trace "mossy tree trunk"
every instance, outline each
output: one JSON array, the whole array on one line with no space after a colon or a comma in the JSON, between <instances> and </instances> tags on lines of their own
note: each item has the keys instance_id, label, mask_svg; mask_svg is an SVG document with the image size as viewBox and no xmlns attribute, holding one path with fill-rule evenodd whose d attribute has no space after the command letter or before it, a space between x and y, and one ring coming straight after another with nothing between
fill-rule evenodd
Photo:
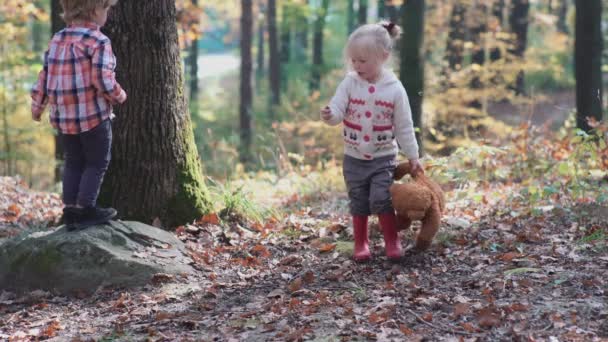
<instances>
[{"instance_id":1,"label":"mossy tree trunk","mask_svg":"<svg viewBox=\"0 0 608 342\"><path fill-rule=\"evenodd\" d=\"M175 2L170 0L145 1L141 0L120 1L111 11L108 22L103 30L112 40L114 52L117 58L117 79L129 95L125 104L115 107L116 119L113 125L113 135L112 160L103 184L100 199L102 204L115 206L121 218L140 221L148 223L159 217L164 227L172 227L189 222L208 212L211 207L207 190L204 183L184 91L184 83L177 32Z\"/></svg>"},{"instance_id":2,"label":"mossy tree trunk","mask_svg":"<svg viewBox=\"0 0 608 342\"><path fill-rule=\"evenodd\" d=\"M598 121L601 121L603 117L602 110L602 98L603 94L602 75L602 58L603 40L601 28L602 8L601 0L576 0L575 47L575 71L576 85L577 127L587 131L591 129L586 118L593 118Z\"/></svg>"},{"instance_id":3,"label":"mossy tree trunk","mask_svg":"<svg viewBox=\"0 0 608 342\"><path fill-rule=\"evenodd\" d=\"M400 57L400 79L404 86L408 95L411 109L414 126L420 129L416 132L416 136L419 146L420 152L422 155L423 147L421 132L422 130L422 109L424 82L424 68L422 55L423 51L425 4L425 0L410 0L402 5L402 25L404 33L402 34Z\"/></svg>"}]
</instances>

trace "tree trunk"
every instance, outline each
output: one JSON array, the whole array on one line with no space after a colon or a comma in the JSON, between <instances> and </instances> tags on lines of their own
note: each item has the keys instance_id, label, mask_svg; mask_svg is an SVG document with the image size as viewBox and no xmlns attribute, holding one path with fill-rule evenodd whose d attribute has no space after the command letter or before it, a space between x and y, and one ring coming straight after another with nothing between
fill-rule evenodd
<instances>
[{"instance_id":1,"label":"tree trunk","mask_svg":"<svg viewBox=\"0 0 608 342\"><path fill-rule=\"evenodd\" d=\"M348 0L347 3L347 34L351 34L354 30L355 24L355 21L354 0Z\"/></svg>"},{"instance_id":2,"label":"tree trunk","mask_svg":"<svg viewBox=\"0 0 608 342\"><path fill-rule=\"evenodd\" d=\"M559 0L558 14L557 26L557 30L565 34L569 34L569 31L567 23L567 16L569 5L569 0Z\"/></svg>"},{"instance_id":3,"label":"tree trunk","mask_svg":"<svg viewBox=\"0 0 608 342\"><path fill-rule=\"evenodd\" d=\"M603 40L601 28L601 21L602 7L601 0L576 0L575 47L575 71L576 85L577 127L586 131L591 129L587 122L586 118L591 117L598 121L602 120L602 98L603 94L602 83L602 58Z\"/></svg>"},{"instance_id":4,"label":"tree trunk","mask_svg":"<svg viewBox=\"0 0 608 342\"><path fill-rule=\"evenodd\" d=\"M463 61L464 46L465 40L465 19L466 7L461 1L457 0L456 1L453 6L450 17L448 38L447 40L445 57L450 71L456 71L461 69Z\"/></svg>"},{"instance_id":5,"label":"tree trunk","mask_svg":"<svg viewBox=\"0 0 608 342\"><path fill-rule=\"evenodd\" d=\"M192 42L189 51L188 59L190 78L189 82L190 94L190 103L195 105L190 108L197 108L198 103L197 102L199 90L198 83L198 39L196 38L192 40ZM198 6L198 0L191 0L193 5Z\"/></svg>"},{"instance_id":6,"label":"tree trunk","mask_svg":"<svg viewBox=\"0 0 608 342\"><path fill-rule=\"evenodd\" d=\"M394 4L392 0L388 0L388 2L386 5L387 10L389 19L390 21L395 23L399 21L399 8L398 6Z\"/></svg>"},{"instance_id":7,"label":"tree trunk","mask_svg":"<svg viewBox=\"0 0 608 342\"><path fill-rule=\"evenodd\" d=\"M416 132L416 136L419 146L421 155L423 151L423 141L421 133L422 129L422 110L424 83L423 49L425 4L425 0L409 0L402 6L402 25L404 29L404 33L402 37L400 56L400 79L404 86L408 95L413 118L414 126L420 129Z\"/></svg>"},{"instance_id":8,"label":"tree trunk","mask_svg":"<svg viewBox=\"0 0 608 342\"><path fill-rule=\"evenodd\" d=\"M512 0L512 10L509 19L512 32L514 33L516 38L515 42L515 46L511 53L523 59L527 44L527 37L529 18L528 14L530 6L529 0ZM524 94L524 72L520 71L517 76L515 87L516 94Z\"/></svg>"},{"instance_id":9,"label":"tree trunk","mask_svg":"<svg viewBox=\"0 0 608 342\"><path fill-rule=\"evenodd\" d=\"M498 22L501 27L503 26L503 14L505 7L505 0L496 0L492 7L492 16L496 18ZM489 57L491 61L495 61L499 60L502 56L501 50L499 46L491 46ZM499 41L500 39L496 37L495 41ZM493 31L495 34L499 29Z\"/></svg>"},{"instance_id":10,"label":"tree trunk","mask_svg":"<svg viewBox=\"0 0 608 342\"><path fill-rule=\"evenodd\" d=\"M103 31L111 38L117 59L116 78L128 94L127 102L114 108L117 117L113 125L112 159L100 195L100 202L110 204L117 209L121 218L149 223L158 217L165 227L172 227L189 222L200 217L211 209L208 192L204 183L183 88L184 84L177 29L175 2L170 0L158 0L153 2L145 1L121 1L111 10L109 19Z\"/></svg>"},{"instance_id":11,"label":"tree trunk","mask_svg":"<svg viewBox=\"0 0 608 342\"><path fill-rule=\"evenodd\" d=\"M57 131L55 134L55 169L54 177L55 175L55 182L61 182L62 178L64 161L64 151L61 137L61 133ZM60 5L60 0L51 0L51 30L52 34L56 33L65 27L65 23L61 17L62 9Z\"/></svg>"},{"instance_id":12,"label":"tree trunk","mask_svg":"<svg viewBox=\"0 0 608 342\"><path fill-rule=\"evenodd\" d=\"M378 6L377 10L377 14L379 19L385 19L387 11L386 10L386 4L385 0L378 0L378 2L377 6Z\"/></svg>"},{"instance_id":13,"label":"tree trunk","mask_svg":"<svg viewBox=\"0 0 608 342\"><path fill-rule=\"evenodd\" d=\"M251 162L252 115L251 117L252 103L252 82L251 78L252 72L252 56L251 52L253 28L252 0L241 0L242 13L241 16L241 44L240 48L241 52L240 89L240 135L241 141L240 160L245 166Z\"/></svg>"},{"instance_id":14,"label":"tree trunk","mask_svg":"<svg viewBox=\"0 0 608 342\"><path fill-rule=\"evenodd\" d=\"M310 86L310 91L318 90L320 85L321 73L323 66L323 33L325 25L325 20L329 6L329 0L322 0L321 8L317 8L317 17L315 23L313 42L313 51L312 72Z\"/></svg>"},{"instance_id":15,"label":"tree trunk","mask_svg":"<svg viewBox=\"0 0 608 342\"><path fill-rule=\"evenodd\" d=\"M287 68L291 58L291 36L292 26L290 13L291 11L291 3L285 2L283 6L281 23L280 30L280 49L281 79L280 84L283 91L287 90Z\"/></svg>"},{"instance_id":16,"label":"tree trunk","mask_svg":"<svg viewBox=\"0 0 608 342\"><path fill-rule=\"evenodd\" d=\"M264 26L265 21L264 16L265 8L263 4L260 4L260 17L257 23L258 27L257 40L257 63L256 74L259 79L263 76L265 68L265 24Z\"/></svg>"},{"instance_id":17,"label":"tree trunk","mask_svg":"<svg viewBox=\"0 0 608 342\"><path fill-rule=\"evenodd\" d=\"M359 0L358 17L358 21L359 25L365 25L367 22L367 20L368 0Z\"/></svg>"},{"instance_id":18,"label":"tree trunk","mask_svg":"<svg viewBox=\"0 0 608 342\"><path fill-rule=\"evenodd\" d=\"M296 56L295 57L298 62L302 64L306 64L307 60L306 53L308 46L308 33L309 29L308 24L308 19L306 15L299 13L296 21L295 46L296 44L295 52Z\"/></svg>"},{"instance_id":19,"label":"tree trunk","mask_svg":"<svg viewBox=\"0 0 608 342\"><path fill-rule=\"evenodd\" d=\"M269 71L271 94L271 105L280 105L280 64L276 20L276 0L268 0L268 17L269 51ZM270 110L271 115L271 119L274 119L273 109Z\"/></svg>"}]
</instances>

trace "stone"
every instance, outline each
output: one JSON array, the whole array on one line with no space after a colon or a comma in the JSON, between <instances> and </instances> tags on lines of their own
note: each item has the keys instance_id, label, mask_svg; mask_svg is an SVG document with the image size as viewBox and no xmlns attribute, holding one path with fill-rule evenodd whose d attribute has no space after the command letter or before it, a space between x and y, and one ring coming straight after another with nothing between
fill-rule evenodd
<instances>
[{"instance_id":1,"label":"stone","mask_svg":"<svg viewBox=\"0 0 608 342\"><path fill-rule=\"evenodd\" d=\"M39 289L61 294L92 293L100 287L135 287L147 284L152 280L155 274L187 275L195 272L189 264L193 261L187 256L184 244L171 233L142 223L130 221L111 221L106 224L96 225L80 231L68 232L63 225L51 231L37 232L20 236L7 241L0 245L0 289L21 292Z\"/></svg>"}]
</instances>

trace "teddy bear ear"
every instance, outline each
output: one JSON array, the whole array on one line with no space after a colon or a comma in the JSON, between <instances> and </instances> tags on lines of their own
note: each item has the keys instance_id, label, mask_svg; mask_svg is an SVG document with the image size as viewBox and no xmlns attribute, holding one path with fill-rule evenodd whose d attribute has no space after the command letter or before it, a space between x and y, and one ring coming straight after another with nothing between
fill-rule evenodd
<instances>
[{"instance_id":1,"label":"teddy bear ear","mask_svg":"<svg viewBox=\"0 0 608 342\"><path fill-rule=\"evenodd\" d=\"M410 167L409 162L403 162L398 165L397 166L394 172L394 179L397 180L401 179L405 175L410 173Z\"/></svg>"}]
</instances>

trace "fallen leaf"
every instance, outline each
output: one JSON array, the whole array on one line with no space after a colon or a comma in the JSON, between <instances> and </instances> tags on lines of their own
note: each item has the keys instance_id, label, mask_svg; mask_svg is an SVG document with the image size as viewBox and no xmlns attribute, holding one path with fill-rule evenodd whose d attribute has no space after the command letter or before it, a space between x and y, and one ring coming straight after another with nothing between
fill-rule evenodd
<instances>
[{"instance_id":1,"label":"fallen leaf","mask_svg":"<svg viewBox=\"0 0 608 342\"><path fill-rule=\"evenodd\" d=\"M314 282L315 278L315 276L313 272L311 271L307 271L303 276L303 280L305 284L310 284Z\"/></svg>"},{"instance_id":2,"label":"fallen leaf","mask_svg":"<svg viewBox=\"0 0 608 342\"><path fill-rule=\"evenodd\" d=\"M298 291L302 286L302 278L298 277L288 285L288 290L292 293Z\"/></svg>"},{"instance_id":3,"label":"fallen leaf","mask_svg":"<svg viewBox=\"0 0 608 342\"><path fill-rule=\"evenodd\" d=\"M318 248L321 253L329 252L335 249L336 248L336 244L326 243L328 244L323 244Z\"/></svg>"}]
</instances>

